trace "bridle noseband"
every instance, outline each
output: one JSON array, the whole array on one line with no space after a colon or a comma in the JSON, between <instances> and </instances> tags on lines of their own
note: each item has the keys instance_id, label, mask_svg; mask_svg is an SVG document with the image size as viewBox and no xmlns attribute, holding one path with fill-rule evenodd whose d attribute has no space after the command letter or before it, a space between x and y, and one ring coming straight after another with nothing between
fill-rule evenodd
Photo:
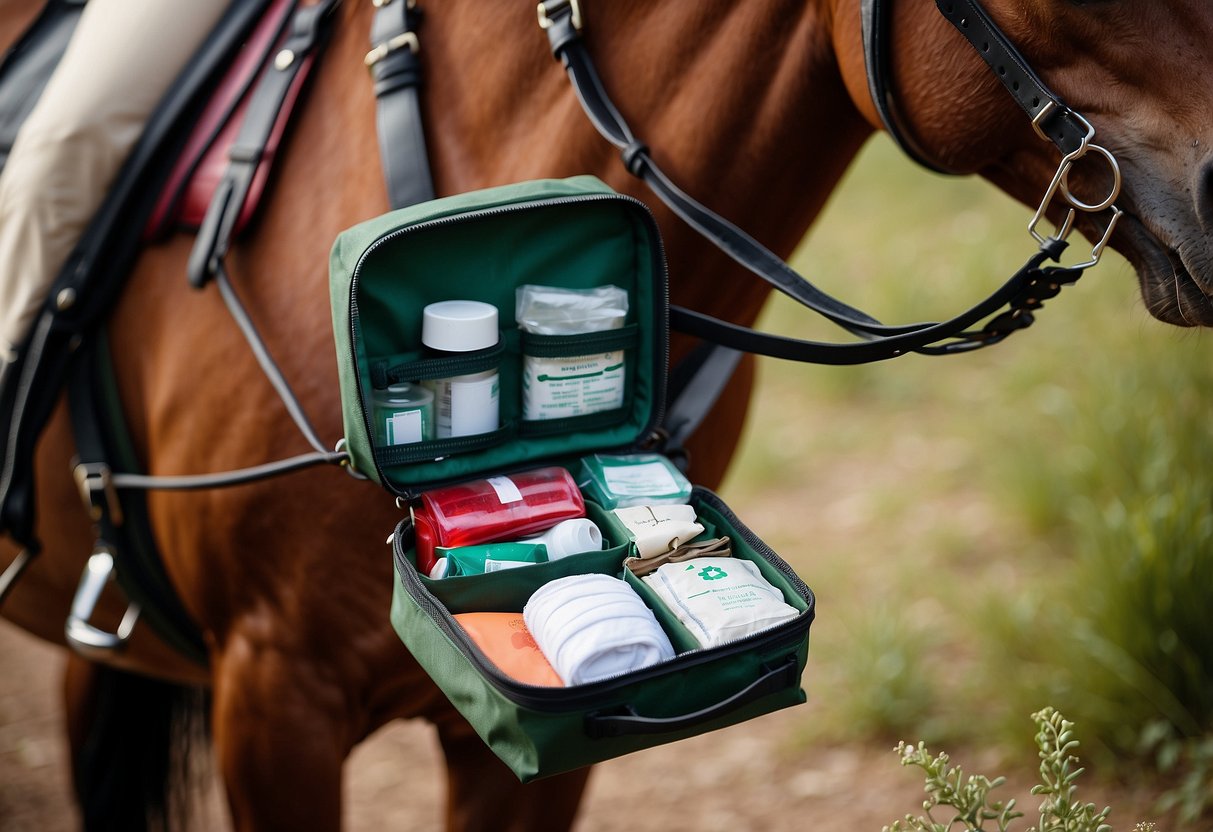
<instances>
[{"instance_id":1,"label":"bridle noseband","mask_svg":"<svg viewBox=\"0 0 1213 832\"><path fill-rule=\"evenodd\" d=\"M1118 162L1109 150L1092 142L1096 130L1081 114L1067 106L1034 72L1029 63L998 27L977 0L935 0L940 13L962 34L1030 119L1034 131L1042 140L1054 143L1063 157L1027 229L1040 246L1068 239L1078 211L1097 213L1108 210L1112 213L1101 239L1094 246L1089 260L1072 267L1081 270L1096 265L1123 212L1114 204L1121 190L1121 176ZM891 0L860 0L865 59L870 95L887 131L903 151L925 167L941 173L952 173L929 159L911 135L899 113L891 79ZM1097 203L1087 203L1074 195L1067 180L1074 163L1092 151L1106 162L1113 177L1107 197ZM1051 235L1042 235L1037 229L1059 191L1067 206L1066 216Z\"/></svg>"}]
</instances>

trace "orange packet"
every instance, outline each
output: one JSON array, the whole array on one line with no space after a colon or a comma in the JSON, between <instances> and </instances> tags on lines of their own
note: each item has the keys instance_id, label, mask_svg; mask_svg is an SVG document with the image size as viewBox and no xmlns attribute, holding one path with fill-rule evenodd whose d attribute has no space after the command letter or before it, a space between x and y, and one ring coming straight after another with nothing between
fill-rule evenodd
<instances>
[{"instance_id":1,"label":"orange packet","mask_svg":"<svg viewBox=\"0 0 1213 832\"><path fill-rule=\"evenodd\" d=\"M541 651L526 626L521 613L480 612L457 614L453 616L471 639L492 663L505 674L524 684L543 686L564 687L563 682Z\"/></svg>"}]
</instances>

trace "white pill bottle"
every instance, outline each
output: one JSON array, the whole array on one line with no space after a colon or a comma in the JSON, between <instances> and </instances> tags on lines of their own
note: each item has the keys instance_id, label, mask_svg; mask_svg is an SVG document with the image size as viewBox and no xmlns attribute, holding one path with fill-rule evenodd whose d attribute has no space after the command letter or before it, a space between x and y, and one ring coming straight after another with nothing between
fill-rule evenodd
<instances>
[{"instance_id":1,"label":"white pill bottle","mask_svg":"<svg viewBox=\"0 0 1213 832\"><path fill-rule=\"evenodd\" d=\"M438 439L489 433L499 428L499 374L497 366L476 372L437 379L426 380L421 383L433 392L435 435ZM467 300L448 300L427 305L423 311L421 340L429 358L458 358L472 352L490 349L499 343L498 310L492 304Z\"/></svg>"}]
</instances>

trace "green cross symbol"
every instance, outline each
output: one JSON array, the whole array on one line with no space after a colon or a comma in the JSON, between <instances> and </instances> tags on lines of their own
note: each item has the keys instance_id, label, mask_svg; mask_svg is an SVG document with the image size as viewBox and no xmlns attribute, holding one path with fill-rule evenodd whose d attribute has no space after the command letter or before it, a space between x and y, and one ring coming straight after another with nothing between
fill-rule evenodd
<instances>
[{"instance_id":1,"label":"green cross symbol","mask_svg":"<svg viewBox=\"0 0 1213 832\"><path fill-rule=\"evenodd\" d=\"M697 573L702 579L707 581L719 579L727 577L727 573L721 568L714 566L707 566Z\"/></svg>"}]
</instances>

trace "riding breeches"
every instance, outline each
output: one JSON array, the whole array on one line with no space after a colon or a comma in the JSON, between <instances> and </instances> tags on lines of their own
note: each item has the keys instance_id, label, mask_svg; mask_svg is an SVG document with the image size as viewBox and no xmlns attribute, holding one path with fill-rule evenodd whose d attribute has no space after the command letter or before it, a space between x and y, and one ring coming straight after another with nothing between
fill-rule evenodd
<instances>
[{"instance_id":1,"label":"riding breeches","mask_svg":"<svg viewBox=\"0 0 1213 832\"><path fill-rule=\"evenodd\" d=\"M51 285L105 195L115 175L140 136L148 117L229 5L230 0L89 0L63 58L16 138L0 180L0 357L11 356L27 335Z\"/></svg>"}]
</instances>

